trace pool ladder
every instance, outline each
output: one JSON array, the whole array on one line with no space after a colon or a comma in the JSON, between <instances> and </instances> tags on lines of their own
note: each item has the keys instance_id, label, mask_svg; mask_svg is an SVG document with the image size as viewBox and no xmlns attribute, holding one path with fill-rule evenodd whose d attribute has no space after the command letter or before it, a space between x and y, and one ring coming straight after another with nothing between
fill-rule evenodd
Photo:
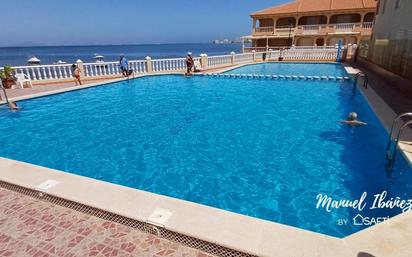
<instances>
[{"instance_id":1,"label":"pool ladder","mask_svg":"<svg viewBox=\"0 0 412 257\"><path fill-rule=\"evenodd\" d=\"M362 72L359 72L355 75L353 89L353 93L357 92L356 91L356 89L359 77L362 77L364 79L363 84L363 86L366 90L368 86L368 75L366 73Z\"/></svg>"},{"instance_id":2,"label":"pool ladder","mask_svg":"<svg viewBox=\"0 0 412 257\"><path fill-rule=\"evenodd\" d=\"M411 125L412 125L412 112L407 112L409 113L403 113L396 117L393 121L389 135L389 137L386 149L386 156L387 162L385 166L389 176L392 172L395 161L399 145L400 139L405 128L406 128ZM409 118L411 119L407 121L402 125L398 126L399 121L405 117ZM396 127L397 129L397 134L396 138L393 138Z\"/></svg>"}]
</instances>

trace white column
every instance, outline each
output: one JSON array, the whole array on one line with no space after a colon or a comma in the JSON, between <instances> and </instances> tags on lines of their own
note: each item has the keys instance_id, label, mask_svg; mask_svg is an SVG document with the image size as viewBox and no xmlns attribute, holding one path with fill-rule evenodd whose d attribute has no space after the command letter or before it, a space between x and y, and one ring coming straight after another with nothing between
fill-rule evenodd
<instances>
[{"instance_id":1,"label":"white column","mask_svg":"<svg viewBox=\"0 0 412 257\"><path fill-rule=\"evenodd\" d=\"M252 50L253 56L253 62L256 62L256 50Z\"/></svg>"},{"instance_id":2,"label":"white column","mask_svg":"<svg viewBox=\"0 0 412 257\"><path fill-rule=\"evenodd\" d=\"M208 68L208 55L206 53L202 53L201 55L200 53L200 60L202 69L204 70Z\"/></svg>"},{"instance_id":3,"label":"white column","mask_svg":"<svg viewBox=\"0 0 412 257\"><path fill-rule=\"evenodd\" d=\"M145 58L146 62L146 69L147 73L152 73L153 71L152 65L152 61L150 56L148 56Z\"/></svg>"},{"instance_id":4,"label":"white column","mask_svg":"<svg viewBox=\"0 0 412 257\"><path fill-rule=\"evenodd\" d=\"M76 62L78 68L79 68L82 75L83 76L85 76L83 61L80 59L79 58Z\"/></svg>"},{"instance_id":5,"label":"white column","mask_svg":"<svg viewBox=\"0 0 412 257\"><path fill-rule=\"evenodd\" d=\"M244 43L245 39L242 37L241 41L242 39L242 53L246 53L244 52L245 46L245 41Z\"/></svg>"},{"instance_id":6,"label":"white column","mask_svg":"<svg viewBox=\"0 0 412 257\"><path fill-rule=\"evenodd\" d=\"M229 53L231 54L231 64L235 64L235 54L237 53L234 52Z\"/></svg>"}]
</instances>

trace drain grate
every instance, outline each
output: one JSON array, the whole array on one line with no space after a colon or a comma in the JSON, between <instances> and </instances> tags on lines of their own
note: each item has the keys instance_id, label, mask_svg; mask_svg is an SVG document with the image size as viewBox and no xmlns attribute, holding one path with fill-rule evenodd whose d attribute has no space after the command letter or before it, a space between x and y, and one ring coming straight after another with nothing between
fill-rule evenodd
<instances>
[{"instance_id":1,"label":"drain grate","mask_svg":"<svg viewBox=\"0 0 412 257\"><path fill-rule=\"evenodd\" d=\"M149 233L168 240L179 243L185 246L206 252L221 257L257 257L257 256L249 254L232 249L213 243L179 233L141 221L129 218L113 213L58 197L39 191L16 185L0 180L0 187L9 190L28 196L45 201L99 218L121 224L144 232Z\"/></svg>"}]
</instances>

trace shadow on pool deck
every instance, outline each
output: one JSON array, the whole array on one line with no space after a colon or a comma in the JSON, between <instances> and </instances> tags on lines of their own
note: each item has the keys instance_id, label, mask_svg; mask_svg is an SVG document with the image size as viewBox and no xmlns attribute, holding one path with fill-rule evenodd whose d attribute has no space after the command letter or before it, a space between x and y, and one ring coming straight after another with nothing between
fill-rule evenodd
<instances>
[{"instance_id":1,"label":"shadow on pool deck","mask_svg":"<svg viewBox=\"0 0 412 257\"><path fill-rule=\"evenodd\" d=\"M396 114L400 114L406 112L412 112L412 81L404 78L386 70L363 59L360 57L356 63L351 63L351 65L361 70L367 74L369 78L369 84L382 99L394 110Z\"/></svg>"},{"instance_id":2,"label":"shadow on pool deck","mask_svg":"<svg viewBox=\"0 0 412 257\"><path fill-rule=\"evenodd\" d=\"M358 257L375 257L377 256L364 252L359 252L357 256Z\"/></svg>"}]
</instances>

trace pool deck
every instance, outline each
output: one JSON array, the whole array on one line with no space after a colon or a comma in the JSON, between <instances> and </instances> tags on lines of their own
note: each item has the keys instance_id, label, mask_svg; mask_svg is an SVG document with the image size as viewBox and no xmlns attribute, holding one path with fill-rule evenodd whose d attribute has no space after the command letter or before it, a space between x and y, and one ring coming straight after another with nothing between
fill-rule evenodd
<instances>
[{"instance_id":1,"label":"pool deck","mask_svg":"<svg viewBox=\"0 0 412 257\"><path fill-rule=\"evenodd\" d=\"M246 256L271 256L294 257L298 256L339 257L403 257L410 256L410 242L412 238L412 212L407 212L392 218L387 222L376 225L341 239L320 234L281 224L250 217L198 204L105 182L0 157L0 181L26 188L37 194L41 192L48 195L75 202L137 221L183 235L203 240L206 250L209 243L238 251ZM0 197L6 197L4 203L12 203L22 201L24 206L14 209L7 204L0 205L0 256L66 256L86 256L94 246L99 246L94 256L207 256L207 253L191 248L185 243L178 240L174 242L129 227L88 214L81 213L57 203L27 196L19 192L0 187ZM74 87L67 83L35 86L31 89L17 90L9 93L10 100L20 100L101 85L103 81L94 81L86 85ZM132 231L128 235L141 238L135 245L135 251L150 250L133 254L127 253L127 249L108 241L106 232L98 236L100 230L108 226ZM396 114L373 89L365 90L361 89L386 128ZM46 216L41 216L41 209L46 206L58 214L69 213L72 226L67 229L55 223L49 223ZM72 225L81 217L90 220L91 232L81 240L75 239L81 237ZM22 236L18 224L24 227L33 223L43 225L39 227L27 228L29 232L35 230L38 236ZM76 242L72 250L56 252L50 249L63 249ZM155 245L149 246L145 243L146 239L152 242L160 242ZM20 252L7 255L7 251L16 250ZM103 83L119 81L123 79L114 79ZM58 236L54 230L61 231ZM98 244L107 240L105 245ZM4 224L9 224L5 230ZM166 249L173 249L173 253Z\"/></svg>"},{"instance_id":2,"label":"pool deck","mask_svg":"<svg viewBox=\"0 0 412 257\"><path fill-rule=\"evenodd\" d=\"M37 199L5 189L0 188L0 242L0 256L16 256L21 257L30 256L47 257L62 256L66 257L85 256L107 257L148 256L176 256L199 257L213 257L211 255L156 236L118 223L105 220L48 202Z\"/></svg>"}]
</instances>

